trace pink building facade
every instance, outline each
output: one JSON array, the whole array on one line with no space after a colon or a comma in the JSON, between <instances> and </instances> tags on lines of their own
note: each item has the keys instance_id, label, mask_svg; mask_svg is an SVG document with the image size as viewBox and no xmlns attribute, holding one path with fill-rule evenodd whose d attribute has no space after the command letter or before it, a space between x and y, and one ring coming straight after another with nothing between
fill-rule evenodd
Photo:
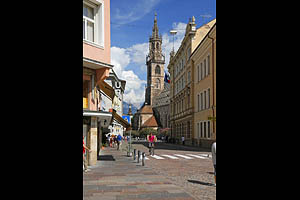
<instances>
[{"instance_id":1,"label":"pink building facade","mask_svg":"<svg viewBox=\"0 0 300 200\"><path fill-rule=\"evenodd\" d=\"M102 143L102 139L101 128L108 126L112 118L112 112L107 112L101 111L100 105L101 103L101 98L100 91L104 91L109 96L113 99L114 93L111 89L104 81L109 75L109 71L113 66L110 64L111 60L110 50L111 46L110 29L110 0L84 0L83 3L83 134L85 137L85 142L92 152L87 155L89 165L95 165L97 161L97 156L99 155Z\"/></svg>"}]
</instances>

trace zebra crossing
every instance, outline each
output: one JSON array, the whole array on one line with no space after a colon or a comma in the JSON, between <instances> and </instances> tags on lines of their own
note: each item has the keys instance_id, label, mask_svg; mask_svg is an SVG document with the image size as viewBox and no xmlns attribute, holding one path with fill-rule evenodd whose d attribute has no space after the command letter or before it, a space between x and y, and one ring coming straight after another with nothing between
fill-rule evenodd
<instances>
[{"instance_id":1,"label":"zebra crossing","mask_svg":"<svg viewBox=\"0 0 300 200\"><path fill-rule=\"evenodd\" d=\"M164 154L162 155L154 155L146 156L145 159L148 160L152 160L150 159L157 160L171 159L176 160L184 160L201 159L211 159L211 156L208 156L208 154L189 154L181 155L183 154L178 154L168 155Z\"/></svg>"}]
</instances>

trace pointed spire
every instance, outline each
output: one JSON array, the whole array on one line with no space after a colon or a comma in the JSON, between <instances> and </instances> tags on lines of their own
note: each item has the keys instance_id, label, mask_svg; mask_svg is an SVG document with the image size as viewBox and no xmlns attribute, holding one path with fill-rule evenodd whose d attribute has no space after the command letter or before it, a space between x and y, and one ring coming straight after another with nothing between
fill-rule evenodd
<instances>
[{"instance_id":1,"label":"pointed spire","mask_svg":"<svg viewBox=\"0 0 300 200\"><path fill-rule=\"evenodd\" d=\"M128 115L132 115L132 111L131 108L132 106L130 102L129 105Z\"/></svg>"},{"instance_id":2,"label":"pointed spire","mask_svg":"<svg viewBox=\"0 0 300 200\"><path fill-rule=\"evenodd\" d=\"M152 32L153 30L152 34L152 38L159 38L158 32L157 19L157 14L155 11L155 16L153 29Z\"/></svg>"}]
</instances>

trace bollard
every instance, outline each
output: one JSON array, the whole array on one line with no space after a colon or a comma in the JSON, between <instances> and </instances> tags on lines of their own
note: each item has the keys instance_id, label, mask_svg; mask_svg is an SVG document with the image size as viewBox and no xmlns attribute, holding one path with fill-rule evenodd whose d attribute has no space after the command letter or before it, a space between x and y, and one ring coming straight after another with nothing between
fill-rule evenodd
<instances>
[{"instance_id":1,"label":"bollard","mask_svg":"<svg viewBox=\"0 0 300 200\"><path fill-rule=\"evenodd\" d=\"M130 157L132 156L132 149L131 151L130 146L128 146L127 149L127 156Z\"/></svg>"},{"instance_id":2,"label":"bollard","mask_svg":"<svg viewBox=\"0 0 300 200\"><path fill-rule=\"evenodd\" d=\"M143 152L142 155L142 166L145 166L145 152Z\"/></svg>"},{"instance_id":3,"label":"bollard","mask_svg":"<svg viewBox=\"0 0 300 200\"><path fill-rule=\"evenodd\" d=\"M134 149L133 161L134 160L136 159L136 149Z\"/></svg>"},{"instance_id":4,"label":"bollard","mask_svg":"<svg viewBox=\"0 0 300 200\"><path fill-rule=\"evenodd\" d=\"M139 149L138 152L137 162L138 164L140 159L141 153Z\"/></svg>"}]
</instances>

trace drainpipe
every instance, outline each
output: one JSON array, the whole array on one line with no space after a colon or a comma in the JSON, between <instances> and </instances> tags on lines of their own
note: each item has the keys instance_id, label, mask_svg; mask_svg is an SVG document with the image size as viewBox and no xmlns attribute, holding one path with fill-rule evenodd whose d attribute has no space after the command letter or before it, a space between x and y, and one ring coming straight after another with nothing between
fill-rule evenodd
<instances>
[{"instance_id":1,"label":"drainpipe","mask_svg":"<svg viewBox=\"0 0 300 200\"><path fill-rule=\"evenodd\" d=\"M214 38L211 38L208 33L208 38L212 40L212 95L213 99L212 97L213 101L212 105L213 115L213 133L215 133L215 109L214 111L215 103L215 97L214 93L215 95L214 78Z\"/></svg>"}]
</instances>

